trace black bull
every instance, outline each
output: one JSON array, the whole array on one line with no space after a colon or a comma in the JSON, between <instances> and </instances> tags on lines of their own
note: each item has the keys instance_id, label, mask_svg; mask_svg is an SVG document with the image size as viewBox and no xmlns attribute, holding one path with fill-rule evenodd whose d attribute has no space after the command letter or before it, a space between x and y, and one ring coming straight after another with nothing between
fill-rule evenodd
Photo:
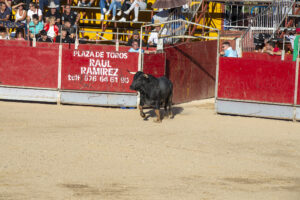
<instances>
[{"instance_id":1,"label":"black bull","mask_svg":"<svg viewBox=\"0 0 300 200\"><path fill-rule=\"evenodd\" d=\"M150 106L155 108L155 112L158 118L154 121L156 122L161 122L160 110L160 106L164 104L164 108L166 117L169 117L170 114L172 119L173 118L172 107L171 109L172 103L172 97L173 85L171 81L165 77L163 77L155 78L154 76L146 74L142 72L138 71L134 76L132 84L130 85L130 89L140 92L140 106L139 104L140 114L142 118L143 118L147 117L143 111L143 106L146 105Z\"/></svg>"}]
</instances>

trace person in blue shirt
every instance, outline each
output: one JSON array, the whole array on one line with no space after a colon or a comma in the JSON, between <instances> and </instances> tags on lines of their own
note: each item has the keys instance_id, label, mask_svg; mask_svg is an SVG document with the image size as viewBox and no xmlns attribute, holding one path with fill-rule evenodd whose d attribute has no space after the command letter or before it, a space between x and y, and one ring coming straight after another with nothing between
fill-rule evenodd
<instances>
[{"instance_id":1,"label":"person in blue shirt","mask_svg":"<svg viewBox=\"0 0 300 200\"><path fill-rule=\"evenodd\" d=\"M139 52L139 45L138 41L134 40L132 43L132 47L130 48L128 52L140 53ZM144 53L144 50L142 50L142 53Z\"/></svg>"},{"instance_id":2,"label":"person in blue shirt","mask_svg":"<svg viewBox=\"0 0 300 200\"><path fill-rule=\"evenodd\" d=\"M234 50L232 48L229 42L223 42L222 45L222 52L220 54L225 57L238 57L237 52Z\"/></svg>"},{"instance_id":3,"label":"person in blue shirt","mask_svg":"<svg viewBox=\"0 0 300 200\"><path fill-rule=\"evenodd\" d=\"M30 37L33 38L35 34L37 38L37 36L40 32L41 31L45 28L44 27L43 23L39 21L39 18L37 14L34 14L32 17L33 20L29 23L29 25Z\"/></svg>"}]
</instances>

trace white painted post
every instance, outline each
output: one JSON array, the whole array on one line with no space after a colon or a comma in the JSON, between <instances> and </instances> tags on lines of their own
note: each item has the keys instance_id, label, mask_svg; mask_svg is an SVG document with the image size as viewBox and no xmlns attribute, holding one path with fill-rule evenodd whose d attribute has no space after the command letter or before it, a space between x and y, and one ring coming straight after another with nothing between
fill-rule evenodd
<instances>
[{"instance_id":1,"label":"white painted post","mask_svg":"<svg viewBox=\"0 0 300 200\"><path fill-rule=\"evenodd\" d=\"M297 100L298 90L299 70L299 55L296 60L296 66L295 81L294 97L294 100L293 111L294 109L293 118L294 123L296 120L296 110Z\"/></svg>"},{"instance_id":2,"label":"white painted post","mask_svg":"<svg viewBox=\"0 0 300 200\"><path fill-rule=\"evenodd\" d=\"M116 50L118 53L119 49L119 45L118 34L118 29L117 27L117 31L116 38L117 36L116 41Z\"/></svg>"},{"instance_id":3,"label":"white painted post","mask_svg":"<svg viewBox=\"0 0 300 200\"><path fill-rule=\"evenodd\" d=\"M238 57L242 57L241 41L241 38L237 38L239 39L236 39L236 51L238 55Z\"/></svg>"},{"instance_id":4,"label":"white painted post","mask_svg":"<svg viewBox=\"0 0 300 200\"><path fill-rule=\"evenodd\" d=\"M57 90L58 88L58 92L57 95L58 93L57 100L57 105L60 105L60 100L61 96L60 92L61 88L61 78L62 62L62 44L60 43L59 47L59 51L58 66L58 86Z\"/></svg>"},{"instance_id":5,"label":"white painted post","mask_svg":"<svg viewBox=\"0 0 300 200\"><path fill-rule=\"evenodd\" d=\"M216 69L215 84L215 109L217 113L217 99L218 89L218 85L219 69L219 64L220 54L219 50L220 44L220 33L218 29L217 46L217 52L216 65Z\"/></svg>"}]
</instances>

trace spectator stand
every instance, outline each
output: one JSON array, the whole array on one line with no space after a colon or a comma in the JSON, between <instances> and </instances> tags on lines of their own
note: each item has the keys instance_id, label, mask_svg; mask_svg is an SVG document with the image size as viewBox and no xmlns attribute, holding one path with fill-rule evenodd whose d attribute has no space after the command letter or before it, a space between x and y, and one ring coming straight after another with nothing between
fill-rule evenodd
<instances>
[{"instance_id":1,"label":"spectator stand","mask_svg":"<svg viewBox=\"0 0 300 200\"><path fill-rule=\"evenodd\" d=\"M125 22L118 22L118 19L113 21L106 17L106 20L99 20L100 16L99 7L84 7L72 6L72 10L73 9L88 13L81 19L80 28L80 32L83 33L86 38L97 38L100 33L100 38L108 40L113 40L116 33L118 27L119 36L123 36L119 39L126 41L128 37L124 37L130 34L133 30L139 29L143 25L150 24L152 18L154 13L158 12L157 10L149 9L154 1L148 1L148 9L144 10L140 10L139 20L136 22L132 22L132 19ZM188 8L184 13L184 18L190 21L194 21L198 24L202 19L205 24L205 20L208 21L209 19L206 20L205 15L210 10L214 10L216 6L212 3L208 1L200 0L191 0ZM195 32L200 31L195 29L196 25L192 27L186 27L186 32L188 28L191 35ZM172 12L167 20L176 20L176 13ZM147 28L146 33L151 30ZM204 33L204 27L202 31Z\"/></svg>"},{"instance_id":2,"label":"spectator stand","mask_svg":"<svg viewBox=\"0 0 300 200\"><path fill-rule=\"evenodd\" d=\"M119 34L124 42L128 39L124 36L130 35L129 33L134 30L139 28L143 24L149 23L153 15L156 11L151 9L140 10L139 21L135 22L128 20L125 22L118 22L119 18L118 16L116 20L111 20L106 16L105 20L100 20L100 9L97 2L96 3L97 6L93 7L85 7L71 6L71 8L78 11L82 13L87 13L81 18L80 25L80 31L84 37L88 38L97 38L100 33L100 38L107 40L114 40L113 36L115 36L118 28L119 33L123 33L124 34ZM150 8L153 1L148 1L148 8Z\"/></svg>"},{"instance_id":3,"label":"spectator stand","mask_svg":"<svg viewBox=\"0 0 300 200\"><path fill-rule=\"evenodd\" d=\"M275 1L266 8L259 14L252 19L252 22L241 38L241 48L243 52L250 51L254 51L255 48L254 39L256 37L260 34L268 34L272 37L270 38L275 38L277 37L277 33L281 26L284 26L284 23L295 7L295 1L293 0L285 0L281 1Z\"/></svg>"}]
</instances>

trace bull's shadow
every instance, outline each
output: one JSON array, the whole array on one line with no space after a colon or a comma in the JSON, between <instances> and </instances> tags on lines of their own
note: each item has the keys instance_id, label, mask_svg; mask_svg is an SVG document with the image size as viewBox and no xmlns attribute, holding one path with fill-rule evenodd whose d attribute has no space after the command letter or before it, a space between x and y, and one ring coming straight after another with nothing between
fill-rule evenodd
<instances>
[{"instance_id":1,"label":"bull's shadow","mask_svg":"<svg viewBox=\"0 0 300 200\"><path fill-rule=\"evenodd\" d=\"M147 107L144 111L147 109L149 111L145 112L146 116L144 119L144 121L148 121L150 117L153 118L157 117L156 116L155 111L155 109ZM179 114L183 112L184 109L181 107L177 106L173 106L172 109L173 115L173 119ZM161 108L160 111L161 116L161 120L168 119L165 117L165 113L163 108Z\"/></svg>"}]
</instances>

